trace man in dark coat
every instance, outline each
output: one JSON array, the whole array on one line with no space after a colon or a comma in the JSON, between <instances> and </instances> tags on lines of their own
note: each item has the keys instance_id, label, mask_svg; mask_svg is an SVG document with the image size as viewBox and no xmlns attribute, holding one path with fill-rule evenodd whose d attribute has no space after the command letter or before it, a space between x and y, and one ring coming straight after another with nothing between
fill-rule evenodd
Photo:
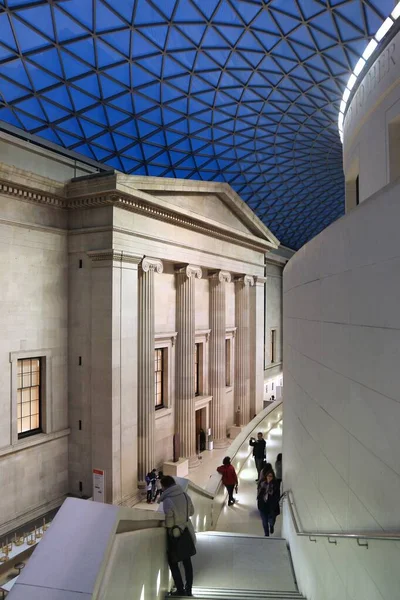
<instances>
[{"instance_id":1,"label":"man in dark coat","mask_svg":"<svg viewBox=\"0 0 400 600\"><path fill-rule=\"evenodd\" d=\"M257 435L257 439L251 437L249 443L253 448L253 455L257 471L258 477L256 481L258 482L260 475L260 473L266 460L266 442L261 431Z\"/></svg>"}]
</instances>

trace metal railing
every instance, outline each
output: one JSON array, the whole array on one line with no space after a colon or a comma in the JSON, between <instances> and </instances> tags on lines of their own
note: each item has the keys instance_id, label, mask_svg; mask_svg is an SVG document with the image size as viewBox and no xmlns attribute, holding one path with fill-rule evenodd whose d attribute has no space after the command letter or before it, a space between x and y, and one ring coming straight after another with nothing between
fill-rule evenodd
<instances>
[{"instance_id":1,"label":"metal railing","mask_svg":"<svg viewBox=\"0 0 400 600\"><path fill-rule=\"evenodd\" d=\"M358 546L368 549L368 540L391 541L400 541L400 532L383 532L379 534L374 532L369 533L367 532L362 533L355 532L351 533L341 532L321 532L307 531L303 530L297 511L292 490L286 490L282 496L287 502L296 534L303 537L308 537L310 541L316 543L318 538L326 538L329 543L337 545L337 539L356 539Z\"/></svg>"}]
</instances>

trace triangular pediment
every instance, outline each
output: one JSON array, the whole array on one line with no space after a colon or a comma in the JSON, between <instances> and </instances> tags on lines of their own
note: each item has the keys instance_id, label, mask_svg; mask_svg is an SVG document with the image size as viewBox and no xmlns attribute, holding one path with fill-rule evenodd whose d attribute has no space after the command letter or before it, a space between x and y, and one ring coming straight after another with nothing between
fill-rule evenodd
<instances>
[{"instance_id":1,"label":"triangular pediment","mask_svg":"<svg viewBox=\"0 0 400 600\"><path fill-rule=\"evenodd\" d=\"M267 252L280 246L278 240L228 184L208 182L127 175L117 172L113 172L76 178L69 183L67 195L70 199L70 206L80 206L79 199L98 196L105 202L113 203L123 209L146 214L150 217L163 220L169 220L180 226L229 239L236 243Z\"/></svg>"},{"instance_id":2,"label":"triangular pediment","mask_svg":"<svg viewBox=\"0 0 400 600\"><path fill-rule=\"evenodd\" d=\"M243 236L247 235L269 245L273 248L280 246L278 240L228 184L222 183L202 182L162 178L129 176L117 173L117 188L132 192L136 190L153 198L154 203L159 201L164 208L167 204L172 209L186 216L191 216L202 221L208 225L215 225Z\"/></svg>"}]
</instances>

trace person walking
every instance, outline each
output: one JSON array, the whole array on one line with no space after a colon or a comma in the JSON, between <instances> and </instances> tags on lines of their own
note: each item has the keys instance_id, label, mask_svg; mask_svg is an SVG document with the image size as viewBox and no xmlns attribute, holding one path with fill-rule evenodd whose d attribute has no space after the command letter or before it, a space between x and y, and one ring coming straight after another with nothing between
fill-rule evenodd
<instances>
[{"instance_id":1,"label":"person walking","mask_svg":"<svg viewBox=\"0 0 400 600\"><path fill-rule=\"evenodd\" d=\"M253 447L253 456L254 458L258 476L256 481L258 482L260 478L260 473L264 465L264 461L266 460L266 442L263 436L262 432L259 432L256 439L252 437L249 441L249 445Z\"/></svg>"},{"instance_id":2,"label":"person walking","mask_svg":"<svg viewBox=\"0 0 400 600\"><path fill-rule=\"evenodd\" d=\"M282 475L282 453L279 453L276 460L275 465L275 471L276 479L280 493L281 493Z\"/></svg>"},{"instance_id":3,"label":"person walking","mask_svg":"<svg viewBox=\"0 0 400 600\"><path fill-rule=\"evenodd\" d=\"M167 545L168 561L172 576L175 584L176 590L169 595L173 596L192 596L193 570L191 558L196 552L196 536L190 518L194 513L194 507L190 498L175 481L172 477L167 475L161 478L162 493L161 498L165 515L165 526L167 529ZM179 565L182 561L185 574L186 584L184 586Z\"/></svg>"},{"instance_id":4,"label":"person walking","mask_svg":"<svg viewBox=\"0 0 400 600\"><path fill-rule=\"evenodd\" d=\"M154 501L156 502L159 495L160 497L162 493L161 480L162 476L163 478L163 472L159 470L157 478L155 482L155 492Z\"/></svg>"},{"instance_id":5,"label":"person walking","mask_svg":"<svg viewBox=\"0 0 400 600\"><path fill-rule=\"evenodd\" d=\"M276 518L280 513L279 504L280 494L278 485L273 471L269 471L265 476L265 480L260 483L258 491L257 501L257 505L261 518L265 536L268 536L274 533L274 529Z\"/></svg>"},{"instance_id":6,"label":"person walking","mask_svg":"<svg viewBox=\"0 0 400 600\"><path fill-rule=\"evenodd\" d=\"M235 469L231 463L230 457L225 457L223 460L223 464L217 468L217 472L222 475L222 483L226 488L228 492L228 506L232 506L235 502L233 495L234 489L236 486L236 494L238 490L238 480L237 475Z\"/></svg>"}]
</instances>

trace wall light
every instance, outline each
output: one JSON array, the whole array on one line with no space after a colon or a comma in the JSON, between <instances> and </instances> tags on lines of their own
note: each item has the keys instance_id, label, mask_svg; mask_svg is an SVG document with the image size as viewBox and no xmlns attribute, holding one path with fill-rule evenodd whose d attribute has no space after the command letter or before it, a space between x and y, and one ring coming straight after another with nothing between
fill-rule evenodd
<instances>
[{"instance_id":1,"label":"wall light","mask_svg":"<svg viewBox=\"0 0 400 600\"><path fill-rule=\"evenodd\" d=\"M360 57L360 58L356 64L353 73L357 76L360 74L366 62L364 59L365 58Z\"/></svg>"},{"instance_id":2,"label":"wall light","mask_svg":"<svg viewBox=\"0 0 400 600\"><path fill-rule=\"evenodd\" d=\"M349 78L347 85L347 88L351 91L354 86L355 83L357 78L356 79L356 74L355 76L353 72Z\"/></svg>"},{"instance_id":3,"label":"wall light","mask_svg":"<svg viewBox=\"0 0 400 600\"><path fill-rule=\"evenodd\" d=\"M158 595L160 590L161 578L161 570L159 570L157 578L157 590L156 592L158 597Z\"/></svg>"},{"instance_id":4,"label":"wall light","mask_svg":"<svg viewBox=\"0 0 400 600\"><path fill-rule=\"evenodd\" d=\"M393 21L389 16L383 23L374 36L378 42L381 41L386 34L392 26L394 22Z\"/></svg>"},{"instance_id":5,"label":"wall light","mask_svg":"<svg viewBox=\"0 0 400 600\"><path fill-rule=\"evenodd\" d=\"M364 50L355 67L353 72L350 76L345 90L343 94L338 117L338 127L341 141L343 142L343 128L344 114L350 93L356 82L358 76L363 69L366 63L377 47L379 42L381 41L394 24L394 21L400 17L400 3L399 1L391 13L391 17L387 17L378 30L375 35L370 41Z\"/></svg>"},{"instance_id":6,"label":"wall light","mask_svg":"<svg viewBox=\"0 0 400 600\"><path fill-rule=\"evenodd\" d=\"M375 39L371 39L369 43L365 49L362 55L362 56L366 61L370 57L376 48L378 44L378 43Z\"/></svg>"},{"instance_id":7,"label":"wall light","mask_svg":"<svg viewBox=\"0 0 400 600\"><path fill-rule=\"evenodd\" d=\"M394 9L391 14L391 17L396 20L396 19L400 17L400 2L399 2Z\"/></svg>"},{"instance_id":8,"label":"wall light","mask_svg":"<svg viewBox=\"0 0 400 600\"><path fill-rule=\"evenodd\" d=\"M144 600L145 596L145 585L143 584L141 593L140 600Z\"/></svg>"}]
</instances>

